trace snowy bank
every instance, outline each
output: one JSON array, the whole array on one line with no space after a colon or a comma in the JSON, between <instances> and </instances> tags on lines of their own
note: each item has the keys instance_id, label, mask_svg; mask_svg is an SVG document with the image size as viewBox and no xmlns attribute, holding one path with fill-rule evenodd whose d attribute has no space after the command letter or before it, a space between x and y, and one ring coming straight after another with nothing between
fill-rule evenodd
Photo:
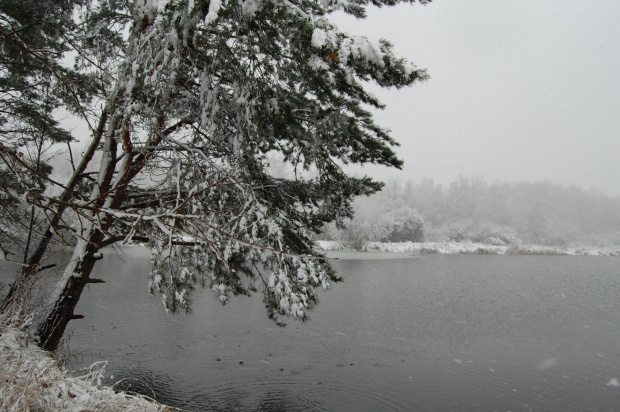
<instances>
[{"instance_id":1,"label":"snowy bank","mask_svg":"<svg viewBox=\"0 0 620 412\"><path fill-rule=\"evenodd\" d=\"M371 242L365 246L365 251L376 252L388 252L426 254L485 254L508 255L562 255L585 256L620 256L620 248L603 248L579 246L569 247L553 247L537 245L524 245L498 246L472 242L427 242L419 243L409 242L393 243ZM348 250L340 242L334 241L317 241L319 248L323 251L337 251Z\"/></svg>"},{"instance_id":2,"label":"snowy bank","mask_svg":"<svg viewBox=\"0 0 620 412\"><path fill-rule=\"evenodd\" d=\"M100 385L104 376L105 362L98 362L81 376L75 376L61 366L50 354L31 343L25 327L18 327L0 315L0 410L5 411L117 411L121 410L142 411L170 411L174 409L150 400L143 396L115 392L112 388Z\"/></svg>"}]
</instances>

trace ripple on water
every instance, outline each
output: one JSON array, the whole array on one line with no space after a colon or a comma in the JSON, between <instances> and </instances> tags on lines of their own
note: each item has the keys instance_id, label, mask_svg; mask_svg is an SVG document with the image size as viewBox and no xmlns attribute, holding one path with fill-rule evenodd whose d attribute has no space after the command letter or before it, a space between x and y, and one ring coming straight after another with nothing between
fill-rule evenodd
<instances>
[{"instance_id":1,"label":"ripple on water","mask_svg":"<svg viewBox=\"0 0 620 412\"><path fill-rule=\"evenodd\" d=\"M211 401L208 405L209 410L222 411L231 410L231 406L237 411L294 411L360 411L360 405L364 405L364 410L389 411L410 411L412 406L401 402L396 394L378 387L349 380L348 381L329 378L321 380L305 378L300 375L291 375L284 377L261 377L253 379L232 379L219 385L215 388L207 388Z\"/></svg>"},{"instance_id":2,"label":"ripple on water","mask_svg":"<svg viewBox=\"0 0 620 412\"><path fill-rule=\"evenodd\" d=\"M275 376L263 377L258 376L230 378L219 384L205 387L193 384L191 388L186 386L182 380L159 372L136 369L118 372L115 377L115 388L131 391L153 397L156 392L158 400L171 405L192 410L220 412L231 411L242 412L246 411L277 412L281 411L296 412L361 411L359 410L404 412L410 410L414 405L402 401L402 396L374 385L367 385L351 380L346 381L332 378L319 380L296 374L279 377Z\"/></svg>"}]
</instances>

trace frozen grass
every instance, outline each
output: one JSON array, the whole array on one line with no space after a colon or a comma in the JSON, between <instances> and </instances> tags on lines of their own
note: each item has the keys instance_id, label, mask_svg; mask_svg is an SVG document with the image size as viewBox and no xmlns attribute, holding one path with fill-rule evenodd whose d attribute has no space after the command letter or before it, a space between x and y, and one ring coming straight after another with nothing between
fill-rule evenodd
<instances>
[{"instance_id":1,"label":"frozen grass","mask_svg":"<svg viewBox=\"0 0 620 412\"><path fill-rule=\"evenodd\" d=\"M66 370L48 353L29 341L27 326L0 316L0 411L74 411L78 412L101 411L171 411L176 409L157 403L143 396L115 392L113 389L102 385L106 362L99 362L92 365L89 371L80 376L74 376Z\"/></svg>"},{"instance_id":2,"label":"frozen grass","mask_svg":"<svg viewBox=\"0 0 620 412\"><path fill-rule=\"evenodd\" d=\"M503 255L507 254L512 255L564 255L587 256L620 256L620 249L616 248L601 248L580 246L570 247L552 247L536 245L525 245L497 246L480 243L470 242L431 242L415 243L411 242L393 243L371 242L365 246L365 251L378 252L403 252L422 254L486 254ZM318 241L318 246L324 251L330 251L345 250L341 243L333 241Z\"/></svg>"}]
</instances>

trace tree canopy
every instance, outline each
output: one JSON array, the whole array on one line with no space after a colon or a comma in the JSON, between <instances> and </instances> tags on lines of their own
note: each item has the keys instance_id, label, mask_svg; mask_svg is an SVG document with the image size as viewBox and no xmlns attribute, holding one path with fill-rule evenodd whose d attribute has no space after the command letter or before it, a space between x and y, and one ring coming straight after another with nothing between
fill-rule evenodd
<instances>
[{"instance_id":1,"label":"tree canopy","mask_svg":"<svg viewBox=\"0 0 620 412\"><path fill-rule=\"evenodd\" d=\"M327 288L339 278L314 248L312 236L328 223L352 217L352 198L377 192L383 185L368 177L352 178L341 169L343 163L374 163L401 168L389 131L374 122L371 109L384 107L363 85L370 81L384 87L403 87L428 78L427 73L394 53L391 43L343 33L328 18L338 10L363 19L367 6L393 6L400 1L177 0L35 1L1 0L0 19L3 50L0 61L1 197L32 206L46 226L36 230L38 245L23 261L21 280L37 276L52 239L76 240L74 254L52 296L53 308L37 331L41 346L55 350L69 320L79 317L73 311L85 284L99 281L89 277L102 247L136 241L146 242L152 251L151 292L160 292L166 310L189 310L192 290L198 285L211 288L223 303L231 296L261 290L269 317L282 324L284 316L303 321L317 301L315 288ZM90 129L90 135L72 136L58 121L59 109L81 117ZM57 178L49 167L41 168L42 148L71 164L72 175ZM295 168L294 177L286 179L269 174L269 156L276 153ZM21 292L14 286L4 308L16 310ZM73 153L72 137L86 145L81 156Z\"/></svg>"}]
</instances>

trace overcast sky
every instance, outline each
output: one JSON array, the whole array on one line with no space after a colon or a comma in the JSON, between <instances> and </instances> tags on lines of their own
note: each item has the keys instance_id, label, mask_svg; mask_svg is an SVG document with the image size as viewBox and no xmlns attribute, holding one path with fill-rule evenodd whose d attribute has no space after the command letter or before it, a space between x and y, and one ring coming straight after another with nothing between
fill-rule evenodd
<instances>
[{"instance_id":1,"label":"overcast sky","mask_svg":"<svg viewBox=\"0 0 620 412\"><path fill-rule=\"evenodd\" d=\"M518 2L507 0L436 0L424 8L420 4L369 10L369 17L363 21L336 16L335 20L340 28L352 34L365 34L372 38L386 38L394 44L399 53L430 73L431 80L400 91L371 90L389 106L376 116L380 124L391 129L402 146L396 150L405 161L404 172L382 168L364 168L364 172L385 179L391 177L419 179L425 175L444 185L460 175L484 177L487 181L535 181L546 180L563 184L575 184L586 189L596 187L613 196L620 196L620 0L579 1L575 0L523 0Z\"/></svg>"}]
</instances>

